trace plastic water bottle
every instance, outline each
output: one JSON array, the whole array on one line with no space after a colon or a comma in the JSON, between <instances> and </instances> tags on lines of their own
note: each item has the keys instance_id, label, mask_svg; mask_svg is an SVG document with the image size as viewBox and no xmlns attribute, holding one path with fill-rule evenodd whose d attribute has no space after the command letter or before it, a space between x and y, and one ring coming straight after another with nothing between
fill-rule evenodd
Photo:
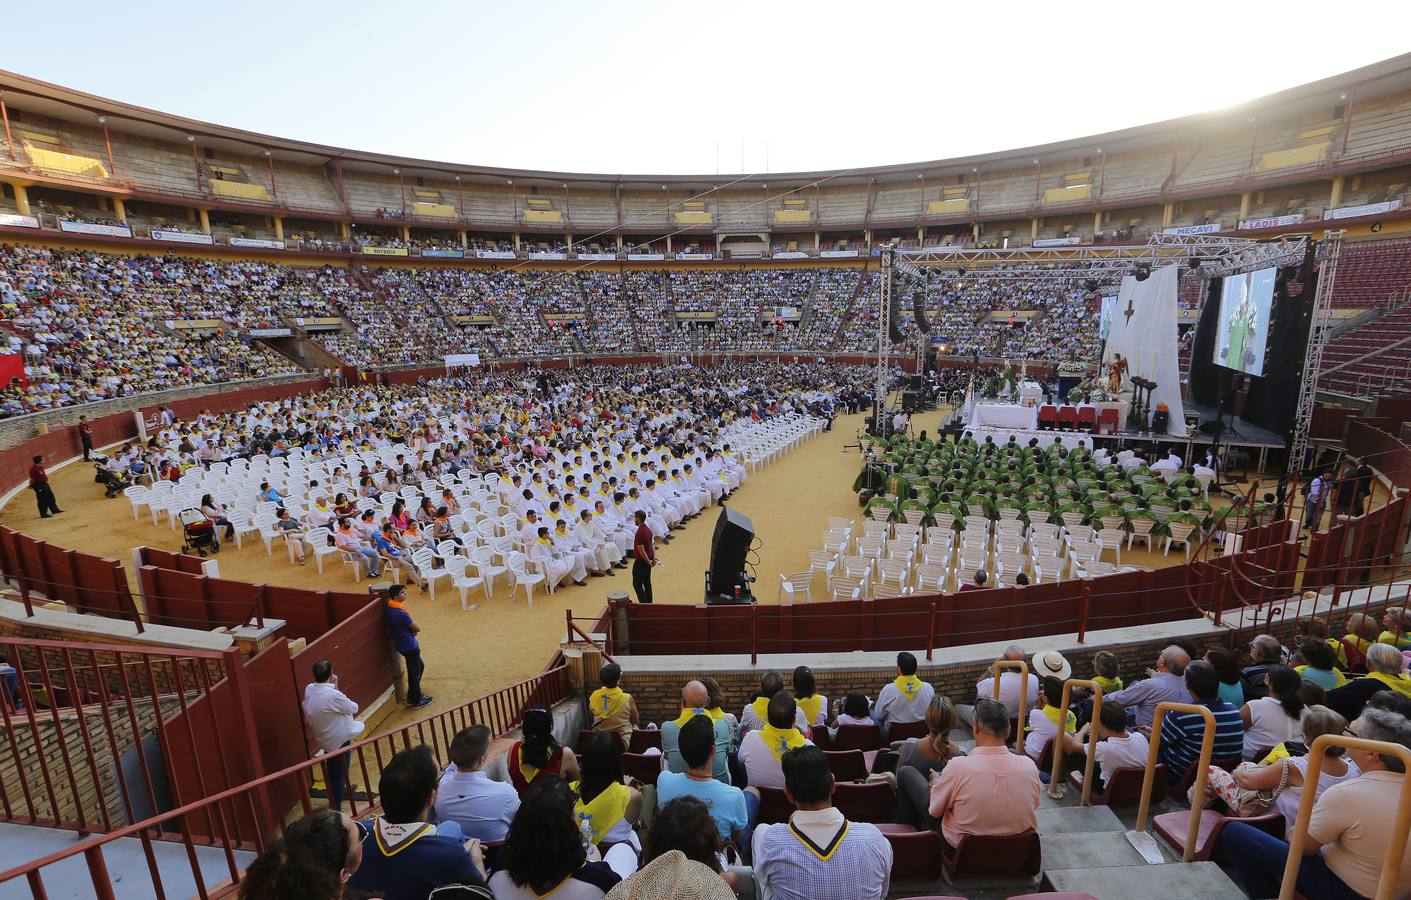
<instances>
[{"instance_id":1,"label":"plastic water bottle","mask_svg":"<svg viewBox=\"0 0 1411 900\"><path fill-rule=\"evenodd\" d=\"M591 825L591 817L585 813L579 813L579 827L581 839L586 852L591 851L594 846L592 826Z\"/></svg>"}]
</instances>

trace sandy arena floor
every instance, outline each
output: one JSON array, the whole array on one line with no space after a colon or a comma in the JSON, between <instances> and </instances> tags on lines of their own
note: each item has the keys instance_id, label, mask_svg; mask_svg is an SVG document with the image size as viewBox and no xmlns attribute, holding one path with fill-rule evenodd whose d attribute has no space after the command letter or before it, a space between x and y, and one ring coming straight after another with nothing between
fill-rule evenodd
<instances>
[{"instance_id":1,"label":"sandy arena floor","mask_svg":"<svg viewBox=\"0 0 1411 900\"><path fill-rule=\"evenodd\" d=\"M526 607L522 592L512 602L503 577L497 583L493 601L472 593L480 608L462 612L457 591L439 588L435 604L416 588L409 589L410 607L422 626L423 652L427 667L423 688L437 699L428 712L447 708L540 672L565 633L565 609L580 617L595 617L604 605L607 591L617 588L630 591L630 570L622 569L613 577L590 578L586 587L567 586L551 596L538 588L532 609ZM780 573L807 570L807 549L820 547L827 516L861 516L851 485L861 466L858 451L842 447L855 442L866 416L860 414L837 418L832 430L807 441L747 479L729 503L752 520L760 546L757 591L761 603L775 603ZM74 464L51 474L63 516L40 520L30 492L23 491L0 511L0 523L62 546L118 559L131 571L132 547L148 545L175 551L181 546L180 534L164 525L153 526L149 514L135 521L125 499L105 499L88 465ZM226 543L218 556L222 577L298 587L362 590L341 562L326 559L322 577L311 562L305 567L290 565L279 547L271 558L256 537L239 549ZM663 564L653 575L657 603L700 603L716 509L709 509L657 550ZM1180 561L1134 548L1123 562L1152 567ZM936 433L942 413L933 412L917 417L913 427ZM412 718L402 709L389 725ZM821 578L815 585L815 597L825 596Z\"/></svg>"}]
</instances>

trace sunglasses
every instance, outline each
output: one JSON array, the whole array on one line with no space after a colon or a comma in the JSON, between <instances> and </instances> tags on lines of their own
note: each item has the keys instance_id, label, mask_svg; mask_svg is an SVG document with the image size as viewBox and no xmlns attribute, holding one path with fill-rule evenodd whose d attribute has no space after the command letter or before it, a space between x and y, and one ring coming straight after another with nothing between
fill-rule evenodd
<instances>
[{"instance_id":1,"label":"sunglasses","mask_svg":"<svg viewBox=\"0 0 1411 900\"><path fill-rule=\"evenodd\" d=\"M367 825L361 820L355 820L355 824L358 835L359 842L364 841L370 833Z\"/></svg>"}]
</instances>

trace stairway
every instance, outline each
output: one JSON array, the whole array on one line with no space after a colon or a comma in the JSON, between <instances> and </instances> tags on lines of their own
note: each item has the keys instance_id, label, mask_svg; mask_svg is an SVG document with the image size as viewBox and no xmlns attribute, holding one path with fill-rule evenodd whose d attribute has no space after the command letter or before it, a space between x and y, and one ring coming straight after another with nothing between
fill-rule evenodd
<instances>
[{"instance_id":1,"label":"stairway","mask_svg":"<svg viewBox=\"0 0 1411 900\"><path fill-rule=\"evenodd\" d=\"M1353 396L1368 396L1393 389L1396 385L1411 380L1411 308L1404 307L1330 340L1324 350L1322 373L1319 380L1320 389Z\"/></svg>"}]
</instances>

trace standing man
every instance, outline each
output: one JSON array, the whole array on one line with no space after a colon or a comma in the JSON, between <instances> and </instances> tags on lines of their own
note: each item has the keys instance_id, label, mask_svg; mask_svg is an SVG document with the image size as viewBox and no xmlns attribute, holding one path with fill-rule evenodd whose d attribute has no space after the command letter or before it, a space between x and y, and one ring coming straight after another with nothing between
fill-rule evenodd
<instances>
[{"instance_id":1,"label":"standing man","mask_svg":"<svg viewBox=\"0 0 1411 900\"><path fill-rule=\"evenodd\" d=\"M1328 486L1325 471L1320 469L1316 471L1307 491L1305 513L1303 529L1312 533L1317 531L1321 520Z\"/></svg>"},{"instance_id":2,"label":"standing man","mask_svg":"<svg viewBox=\"0 0 1411 900\"><path fill-rule=\"evenodd\" d=\"M304 713L315 740L325 754L332 754L346 746L363 731L364 725L355 718L359 710L359 706L338 689L338 678L333 672L331 661L324 659L314 663L312 670L314 681L306 686L302 703ZM348 787L348 754L328 758L326 765L326 779L332 809L339 810Z\"/></svg>"},{"instance_id":3,"label":"standing man","mask_svg":"<svg viewBox=\"0 0 1411 900\"><path fill-rule=\"evenodd\" d=\"M91 454L93 450L92 427L86 415L80 415L78 424L76 428L81 443L83 454L83 458L85 462L91 461Z\"/></svg>"},{"instance_id":4,"label":"standing man","mask_svg":"<svg viewBox=\"0 0 1411 900\"><path fill-rule=\"evenodd\" d=\"M639 603L650 605L653 601L651 579L651 568L658 564L655 556L653 534L647 523L647 513L640 509L635 512L636 529L633 546L633 554L634 560L632 573L633 587Z\"/></svg>"},{"instance_id":5,"label":"standing man","mask_svg":"<svg viewBox=\"0 0 1411 900\"><path fill-rule=\"evenodd\" d=\"M404 659L407 679L406 698L407 705L413 709L425 707L434 700L431 696L422 694L420 684L424 669L417 636L420 630L405 606L405 585L393 584L387 591L385 616L396 650Z\"/></svg>"},{"instance_id":6,"label":"standing man","mask_svg":"<svg viewBox=\"0 0 1411 900\"><path fill-rule=\"evenodd\" d=\"M29 487L35 492L40 518L49 518L52 514L63 513L62 509L58 508L56 500L43 465L44 457L36 454L32 459L32 465L29 471Z\"/></svg>"}]
</instances>

